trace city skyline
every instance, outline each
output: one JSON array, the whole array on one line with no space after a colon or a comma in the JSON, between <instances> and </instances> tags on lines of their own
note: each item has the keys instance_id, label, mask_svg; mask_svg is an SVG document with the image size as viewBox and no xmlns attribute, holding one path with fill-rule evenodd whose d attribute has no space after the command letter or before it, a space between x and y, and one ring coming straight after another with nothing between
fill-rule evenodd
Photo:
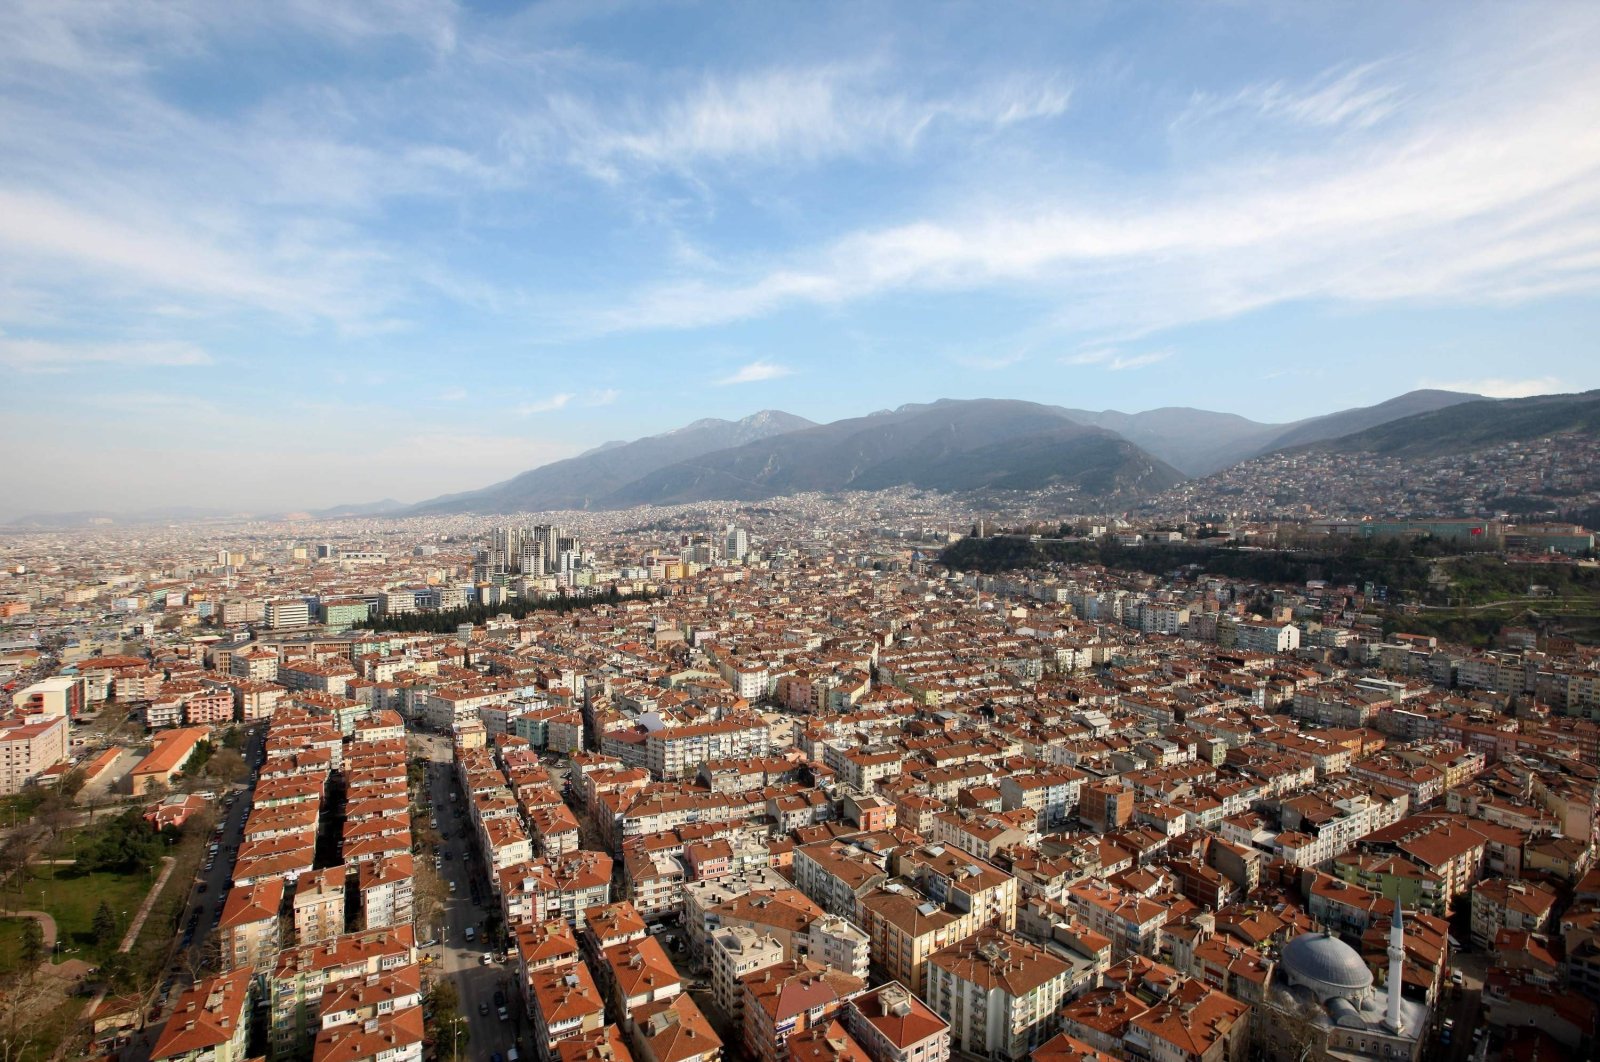
<instances>
[{"instance_id":1,"label":"city skyline","mask_svg":"<svg viewBox=\"0 0 1600 1062\"><path fill-rule=\"evenodd\" d=\"M821 422L943 397L1013 397L1094 410L1197 406L1280 423L1434 386L1502 397L1600 387L1593 351L1600 147L1588 133L1600 14L1580 7L1437 9L1083 6L1070 9L732 8L456 5L418 1L376 14L337 5L10 5L0 16L0 124L10 149L0 197L0 374L8 394L0 519L35 510L130 509L186 504L267 510L427 496L486 484L603 443L774 407Z\"/></svg>"}]
</instances>

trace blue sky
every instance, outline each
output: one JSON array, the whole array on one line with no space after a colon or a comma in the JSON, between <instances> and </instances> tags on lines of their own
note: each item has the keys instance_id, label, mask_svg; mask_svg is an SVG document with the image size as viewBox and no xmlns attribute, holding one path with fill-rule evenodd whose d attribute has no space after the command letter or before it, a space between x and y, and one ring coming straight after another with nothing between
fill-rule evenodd
<instances>
[{"instance_id":1,"label":"blue sky","mask_svg":"<svg viewBox=\"0 0 1600 1062\"><path fill-rule=\"evenodd\" d=\"M1018 397L1093 409L1194 405L1278 422L1380 400L1422 385L1510 395L1599 387L1600 171L1592 107L1600 94L1600 6L1424 4L780 4L183 2L15 0L0 7L0 445L0 512L200 504L260 511L467 489L613 439L775 407L823 421L936 397Z\"/></svg>"}]
</instances>

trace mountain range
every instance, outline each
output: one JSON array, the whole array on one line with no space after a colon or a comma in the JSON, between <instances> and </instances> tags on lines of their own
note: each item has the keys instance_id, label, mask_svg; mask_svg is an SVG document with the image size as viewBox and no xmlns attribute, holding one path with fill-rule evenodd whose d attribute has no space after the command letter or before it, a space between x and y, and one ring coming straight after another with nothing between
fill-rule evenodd
<instances>
[{"instance_id":1,"label":"mountain range","mask_svg":"<svg viewBox=\"0 0 1600 1062\"><path fill-rule=\"evenodd\" d=\"M500 512L619 508L609 498L636 480L659 469L776 436L818 427L812 421L780 411L766 410L737 421L703 419L672 431L629 442L609 442L580 455L528 470L508 480L473 491L441 496L410 507L404 515L469 512Z\"/></svg>"},{"instance_id":2,"label":"mountain range","mask_svg":"<svg viewBox=\"0 0 1600 1062\"><path fill-rule=\"evenodd\" d=\"M955 492L1069 488L1081 497L1109 502L1156 494L1188 477L1204 475L1273 450L1316 442L1462 403L1486 400L1471 394L1423 389L1381 403L1290 423L1262 423L1231 414L1175 406L1134 414L1086 411L1015 400L975 399L916 404L821 425L769 410L737 422L701 421L678 431L598 448L479 490L429 500L395 515L623 508L720 500L749 501L811 491L874 490L900 486Z\"/></svg>"},{"instance_id":3,"label":"mountain range","mask_svg":"<svg viewBox=\"0 0 1600 1062\"><path fill-rule=\"evenodd\" d=\"M1237 415L1173 406L1137 413L1080 410L1011 399L940 400L822 424L780 411L767 409L737 421L706 419L651 437L606 443L577 456L531 469L502 482L409 505L390 500L297 513L298 518L595 510L722 500L751 501L803 492L865 491L901 486L952 492L1066 489L1086 500L1114 503L1143 497L1269 453L1307 448L1413 457L1449 455L1570 430L1600 436L1600 391L1502 400L1449 391L1419 389L1375 405L1289 423L1262 423ZM12 522L29 527L215 518L222 512L169 509L128 516L109 513L36 514Z\"/></svg>"}]
</instances>

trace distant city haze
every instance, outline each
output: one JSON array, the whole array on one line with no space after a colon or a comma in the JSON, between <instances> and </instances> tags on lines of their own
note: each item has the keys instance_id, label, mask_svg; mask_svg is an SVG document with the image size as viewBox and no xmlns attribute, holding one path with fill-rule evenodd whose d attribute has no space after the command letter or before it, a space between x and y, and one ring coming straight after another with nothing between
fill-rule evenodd
<instances>
[{"instance_id":1,"label":"distant city haze","mask_svg":"<svg viewBox=\"0 0 1600 1062\"><path fill-rule=\"evenodd\" d=\"M1591 113L1600 93L1600 6L1558 4L1278 6L599 5L177 3L85 6L18 0L0 7L0 522L35 513L293 513L478 491L607 444L773 410L820 425L944 399L1030 402L1081 414L1055 438L1032 437L1020 479L997 467L981 433L945 452L885 439L951 487L1019 483L1052 461L1094 489L1164 489L1170 474L1201 476L1283 434L1212 419L1133 422L1102 411L1204 410L1280 427L1425 391L1506 399L1600 388L1600 148ZM723 486L671 476L640 491L612 481L607 504L728 491L742 464L718 464Z\"/></svg>"}]
</instances>

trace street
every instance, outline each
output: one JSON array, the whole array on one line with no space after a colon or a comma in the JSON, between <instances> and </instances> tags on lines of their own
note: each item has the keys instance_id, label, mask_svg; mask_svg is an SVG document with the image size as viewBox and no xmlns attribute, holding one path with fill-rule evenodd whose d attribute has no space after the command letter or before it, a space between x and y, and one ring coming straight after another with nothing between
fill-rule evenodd
<instances>
[{"instance_id":1,"label":"street","mask_svg":"<svg viewBox=\"0 0 1600 1062\"><path fill-rule=\"evenodd\" d=\"M485 941L483 931L492 909L486 871L472 853L470 820L463 808L460 795L452 803L449 793L456 788L449 742L434 735L414 735L425 743L429 760L428 793L430 806L423 813L437 815L442 854L449 853L439 869L442 881L455 883L455 892L446 896L444 929L439 950L441 969L456 983L461 1011L470 1031L470 1045L463 1053L464 1057L485 1061L496 1051L503 1056L514 1043L525 1058L531 1057L526 1038L529 1026L518 989L515 963L500 962L504 940ZM509 1020L501 1021L494 998L497 990L505 1000ZM480 962L484 952L492 952L497 960L486 966ZM476 939L469 943L464 936L467 926L473 927ZM483 904L474 904L472 898L475 884Z\"/></svg>"}]
</instances>

